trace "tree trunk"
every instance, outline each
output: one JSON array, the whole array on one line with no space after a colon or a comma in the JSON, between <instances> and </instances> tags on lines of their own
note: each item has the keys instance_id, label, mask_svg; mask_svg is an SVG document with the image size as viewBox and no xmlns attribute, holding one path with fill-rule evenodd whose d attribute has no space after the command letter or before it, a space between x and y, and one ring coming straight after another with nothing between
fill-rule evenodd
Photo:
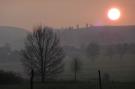
<instances>
[{"instance_id":1,"label":"tree trunk","mask_svg":"<svg viewBox=\"0 0 135 89\"><path fill-rule=\"evenodd\" d=\"M30 89L34 89L33 86L34 74L33 68L31 71L30 80Z\"/></svg>"},{"instance_id":2,"label":"tree trunk","mask_svg":"<svg viewBox=\"0 0 135 89\"><path fill-rule=\"evenodd\" d=\"M75 76L75 81L77 81L77 72L75 70L75 75L74 78Z\"/></svg>"},{"instance_id":3,"label":"tree trunk","mask_svg":"<svg viewBox=\"0 0 135 89\"><path fill-rule=\"evenodd\" d=\"M99 71L98 69L99 77L99 89L102 89L101 77L100 69Z\"/></svg>"},{"instance_id":4,"label":"tree trunk","mask_svg":"<svg viewBox=\"0 0 135 89\"><path fill-rule=\"evenodd\" d=\"M45 81L44 73L40 74L42 75L41 78L41 82L44 83L45 82L44 79Z\"/></svg>"},{"instance_id":5,"label":"tree trunk","mask_svg":"<svg viewBox=\"0 0 135 89\"><path fill-rule=\"evenodd\" d=\"M43 60L42 60L41 73L41 83L44 83L44 75L45 77L44 72L44 67Z\"/></svg>"}]
</instances>

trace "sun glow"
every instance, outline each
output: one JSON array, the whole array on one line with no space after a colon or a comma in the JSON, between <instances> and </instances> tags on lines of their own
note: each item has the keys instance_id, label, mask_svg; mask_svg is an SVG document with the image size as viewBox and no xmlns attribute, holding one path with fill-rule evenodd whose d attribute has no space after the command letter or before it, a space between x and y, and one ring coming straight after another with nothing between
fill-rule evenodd
<instances>
[{"instance_id":1,"label":"sun glow","mask_svg":"<svg viewBox=\"0 0 135 89\"><path fill-rule=\"evenodd\" d=\"M121 15L121 13L119 9L117 8L112 8L110 9L109 9L108 13L108 17L109 19L114 21L119 19Z\"/></svg>"}]
</instances>

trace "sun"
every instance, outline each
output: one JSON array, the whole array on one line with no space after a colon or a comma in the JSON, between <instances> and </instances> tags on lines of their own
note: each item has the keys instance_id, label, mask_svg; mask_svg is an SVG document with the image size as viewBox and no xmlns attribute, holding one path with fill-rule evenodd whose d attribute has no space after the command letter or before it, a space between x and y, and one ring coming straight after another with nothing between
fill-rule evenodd
<instances>
[{"instance_id":1,"label":"sun","mask_svg":"<svg viewBox=\"0 0 135 89\"><path fill-rule=\"evenodd\" d=\"M108 18L113 21L115 21L119 19L121 17L121 13L119 9L117 8L111 8L110 10L109 8L108 14Z\"/></svg>"}]
</instances>

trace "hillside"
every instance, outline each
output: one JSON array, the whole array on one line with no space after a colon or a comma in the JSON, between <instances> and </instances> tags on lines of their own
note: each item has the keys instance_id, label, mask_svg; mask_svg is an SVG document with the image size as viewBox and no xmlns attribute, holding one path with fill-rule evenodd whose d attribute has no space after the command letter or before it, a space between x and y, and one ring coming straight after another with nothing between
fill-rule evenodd
<instances>
[{"instance_id":1,"label":"hillside","mask_svg":"<svg viewBox=\"0 0 135 89\"><path fill-rule=\"evenodd\" d=\"M87 28L73 29L59 30L60 37L62 40L63 45L71 45L78 46L87 45L88 43L93 41L98 43L101 44L110 44L125 43L125 42L130 43L135 43L135 39L134 41L135 35L134 36L135 32L135 26L101 26L95 27L94 26Z\"/></svg>"},{"instance_id":2,"label":"hillside","mask_svg":"<svg viewBox=\"0 0 135 89\"><path fill-rule=\"evenodd\" d=\"M8 43L13 47L11 48L18 49L19 49L23 47L24 45L24 40L28 32L24 29L15 27L5 26L0 26L0 44L1 46L7 44Z\"/></svg>"},{"instance_id":3,"label":"hillside","mask_svg":"<svg viewBox=\"0 0 135 89\"><path fill-rule=\"evenodd\" d=\"M102 45L103 46L111 44L126 43L130 44L131 43L135 43L135 39L134 41L135 35L135 26L102 26L96 27L92 26L94 27L75 29L60 29L55 30L60 37L60 39L64 49L67 56L65 59L66 65L65 67L64 78L71 79L72 79L73 74L69 68L71 67L71 62L74 56L75 57L79 57L82 62L83 66L83 70L79 75L84 79L89 79L96 78L97 71L99 68L102 69L103 73L108 73L111 77L112 79L117 80L123 80L134 81L133 76L134 78L135 71L134 67L135 59L134 61L135 56L133 55L127 55L121 60L119 59L119 55L114 55L114 56L111 61L111 59L108 56L104 55L103 50L101 53L97 58L95 62L91 61L91 59L87 57L86 57L84 48L91 42L95 42ZM23 48L24 44L24 40L28 32L24 29L13 27L0 27L0 45L3 45L7 43L11 44L11 48L19 50L19 49ZM10 51L6 51L7 53L4 53L7 55L6 58L2 59L1 55L0 57L0 68L3 69L15 71L21 73L23 73L22 65L21 64L20 59L14 51L10 50ZM9 55L8 56L8 52L11 52L11 55ZM3 47L7 48L6 46Z\"/></svg>"},{"instance_id":4,"label":"hillside","mask_svg":"<svg viewBox=\"0 0 135 89\"><path fill-rule=\"evenodd\" d=\"M102 44L109 44L126 43L124 42L131 43L135 43L135 39L134 41L135 35L135 26L97 26L98 27L94 26L88 28L72 29L68 29L64 30L64 29L55 30L58 34L60 36L61 42L63 45L64 46L72 46L79 47L85 45L86 45L90 42L94 42L92 41ZM10 43L13 47L14 48L22 48L24 41L25 38L28 32L27 31L27 30L20 28L4 26L0 26L0 45L2 45L6 43Z\"/></svg>"}]
</instances>

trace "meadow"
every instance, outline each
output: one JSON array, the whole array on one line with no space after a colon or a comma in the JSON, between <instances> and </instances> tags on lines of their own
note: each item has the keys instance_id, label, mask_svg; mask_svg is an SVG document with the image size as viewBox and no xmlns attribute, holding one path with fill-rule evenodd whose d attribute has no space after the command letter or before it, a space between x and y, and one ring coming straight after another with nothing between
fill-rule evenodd
<instances>
[{"instance_id":1,"label":"meadow","mask_svg":"<svg viewBox=\"0 0 135 89\"><path fill-rule=\"evenodd\" d=\"M48 83L43 84L39 83L34 84L34 89L99 89L98 82L94 83L90 82L50 82ZM113 82L109 83L106 83L102 84L102 89L135 89L135 82ZM18 84L0 85L0 89L30 89L29 83L24 83L26 84Z\"/></svg>"}]
</instances>

